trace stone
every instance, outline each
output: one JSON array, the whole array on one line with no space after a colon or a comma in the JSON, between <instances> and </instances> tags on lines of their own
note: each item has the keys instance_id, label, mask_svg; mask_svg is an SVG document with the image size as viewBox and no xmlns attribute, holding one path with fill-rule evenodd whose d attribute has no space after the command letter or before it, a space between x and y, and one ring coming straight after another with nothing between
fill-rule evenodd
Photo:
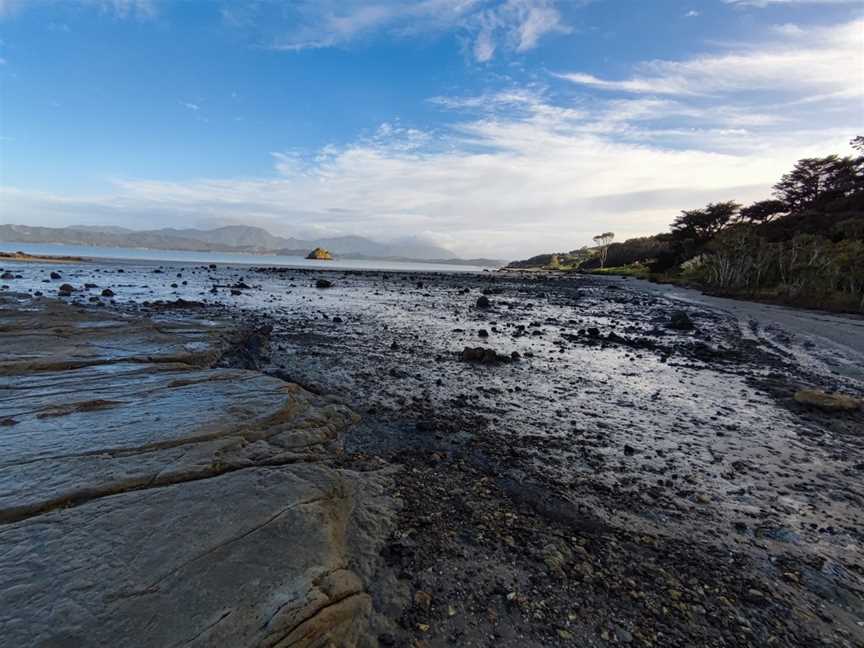
<instances>
[{"instance_id":1,"label":"stone","mask_svg":"<svg viewBox=\"0 0 864 648\"><path fill-rule=\"evenodd\" d=\"M323 279L318 279L316 282L316 288L323 289L331 288L333 286L333 282Z\"/></svg>"},{"instance_id":2,"label":"stone","mask_svg":"<svg viewBox=\"0 0 864 648\"><path fill-rule=\"evenodd\" d=\"M432 596L427 592L420 590L414 593L414 602L417 607L427 610L430 609L432 601Z\"/></svg>"},{"instance_id":3,"label":"stone","mask_svg":"<svg viewBox=\"0 0 864 648\"><path fill-rule=\"evenodd\" d=\"M367 645L375 640L370 627L371 599L366 588L393 519L387 470L355 472L330 466L343 434L358 418L351 410L293 384L253 371L215 366L243 336L229 324L168 311L143 320L42 299L22 308L0 303L0 392L15 395L0 400L0 420L13 422L0 437L0 624L4 645L41 646L128 645L131 637L138 646L194 645Z\"/></svg>"},{"instance_id":4,"label":"stone","mask_svg":"<svg viewBox=\"0 0 864 648\"><path fill-rule=\"evenodd\" d=\"M58 292L61 296L66 296L71 295L71 293L75 292L75 288L71 285L66 282L59 287Z\"/></svg>"},{"instance_id":5,"label":"stone","mask_svg":"<svg viewBox=\"0 0 864 648\"><path fill-rule=\"evenodd\" d=\"M491 307L491 303L489 299L484 294L477 298L476 304L477 308L484 309L488 309Z\"/></svg>"},{"instance_id":6,"label":"stone","mask_svg":"<svg viewBox=\"0 0 864 648\"><path fill-rule=\"evenodd\" d=\"M461 360L468 362L486 364L496 364L509 361L509 357L501 355L492 349L481 347L465 347L461 354Z\"/></svg>"},{"instance_id":7,"label":"stone","mask_svg":"<svg viewBox=\"0 0 864 648\"><path fill-rule=\"evenodd\" d=\"M0 275L0 279L7 280L12 280L16 278L14 274L8 271L7 271Z\"/></svg>"},{"instance_id":8,"label":"stone","mask_svg":"<svg viewBox=\"0 0 864 648\"><path fill-rule=\"evenodd\" d=\"M113 292L110 288L106 288L102 290L101 294L102 296L107 298L114 297L115 295L114 290Z\"/></svg>"},{"instance_id":9,"label":"stone","mask_svg":"<svg viewBox=\"0 0 864 648\"><path fill-rule=\"evenodd\" d=\"M694 329L694 325L688 314L684 311L680 310L676 310L671 313L668 328L675 330L685 331Z\"/></svg>"}]
</instances>

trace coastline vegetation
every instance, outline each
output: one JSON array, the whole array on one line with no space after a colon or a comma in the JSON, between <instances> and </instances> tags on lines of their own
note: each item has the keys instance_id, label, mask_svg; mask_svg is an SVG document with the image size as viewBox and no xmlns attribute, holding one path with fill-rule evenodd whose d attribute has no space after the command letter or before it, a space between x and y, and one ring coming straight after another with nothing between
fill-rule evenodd
<instances>
[{"instance_id":1,"label":"coastline vegetation","mask_svg":"<svg viewBox=\"0 0 864 648\"><path fill-rule=\"evenodd\" d=\"M711 203L702 208L682 211L673 221L669 232L612 243L608 232L595 248L585 248L564 255L545 255L509 266L513 268L527 268L532 261L547 261L543 269L621 275L694 286L714 294L845 312L864 312L864 135L852 140L856 155L802 159L773 186L773 196L745 207L734 201Z\"/></svg>"}]
</instances>

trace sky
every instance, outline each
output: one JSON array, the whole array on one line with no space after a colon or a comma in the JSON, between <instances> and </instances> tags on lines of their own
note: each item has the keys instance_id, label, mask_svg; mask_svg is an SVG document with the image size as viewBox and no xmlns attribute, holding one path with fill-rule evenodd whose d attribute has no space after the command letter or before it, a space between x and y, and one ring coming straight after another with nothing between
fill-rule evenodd
<instances>
[{"instance_id":1,"label":"sky","mask_svg":"<svg viewBox=\"0 0 864 648\"><path fill-rule=\"evenodd\" d=\"M769 197L771 185L801 157L851 153L848 141L864 131L864 8L858 0L39 0L0 0L0 223L53 226L100 224L144 229L171 226L261 225L274 233L302 237L359 235L385 241L418 236L466 257L515 258L579 248L601 231L614 231L618 240L664 231L679 211L731 198L746 203Z\"/></svg>"}]
</instances>

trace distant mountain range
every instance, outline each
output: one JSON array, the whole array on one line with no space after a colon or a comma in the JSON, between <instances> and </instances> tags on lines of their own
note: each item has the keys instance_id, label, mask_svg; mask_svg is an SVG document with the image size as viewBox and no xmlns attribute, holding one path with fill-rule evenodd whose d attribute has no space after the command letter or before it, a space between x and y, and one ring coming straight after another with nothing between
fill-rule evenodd
<instances>
[{"instance_id":1,"label":"distant mountain range","mask_svg":"<svg viewBox=\"0 0 864 648\"><path fill-rule=\"evenodd\" d=\"M275 254L289 256L305 256L312 250L319 247L330 251L334 256L356 259L403 260L491 266L504 265L500 261L488 259L459 260L448 250L415 238L407 238L390 243L382 243L357 236L347 236L308 240L276 236L259 227L235 225L209 230L165 228L154 230L135 230L112 226L72 226L61 228L37 227L21 225L0 225L0 242L48 243L85 246L138 248L168 250L230 252L260 254Z\"/></svg>"}]
</instances>

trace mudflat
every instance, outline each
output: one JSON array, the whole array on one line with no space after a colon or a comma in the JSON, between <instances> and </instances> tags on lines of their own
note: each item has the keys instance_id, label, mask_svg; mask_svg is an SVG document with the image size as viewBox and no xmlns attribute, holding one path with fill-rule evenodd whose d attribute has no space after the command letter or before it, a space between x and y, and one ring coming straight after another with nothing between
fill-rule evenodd
<instances>
[{"instance_id":1,"label":"mudflat","mask_svg":"<svg viewBox=\"0 0 864 648\"><path fill-rule=\"evenodd\" d=\"M91 507L147 502L154 520L160 510L202 510L195 525L221 526L210 499L228 497L219 484L273 474L268 491L284 507L314 496L308 469L346 484L345 540L331 562L316 554L324 572L340 563L357 577L344 624L321 640L302 637L290 645L499 646L858 646L864 642L864 565L862 561L864 413L860 407L832 411L812 404L839 400L795 397L802 392L843 395L844 404L864 395L857 318L715 300L637 282L585 276L352 272L273 268L106 263L53 267L23 263L2 319L10 380L21 389L44 373L60 372L81 394L51 400L33 386L26 412L38 412L0 430L20 437L3 469L25 473L36 461L90 461L101 452L108 463L86 465L59 485L39 470L2 501L9 513L0 533L17 552L36 551L18 530L62 515L81 516ZM56 353L51 345L32 345L27 359L14 355L12 343L54 308L78 314L97 337L116 321L133 322L137 347L109 342L95 344L159 375L185 351L198 359L180 362L186 372L227 372L232 377L189 397L156 401L144 396L124 410L121 384L93 390L86 382L112 366L64 333L56 344L75 351ZM189 481L111 490L118 477L134 481L147 464L127 447L167 453L194 437L196 450L218 440L221 401L246 424L243 448L263 443L252 464ZM258 589L255 571L227 570L219 538L192 557L186 575L207 567L234 585L206 608L225 611L242 599L263 614L285 600L261 595L291 583L316 601L315 585L298 577L287 533L273 537L255 534L257 556L280 552L282 565L266 564L274 585ZM92 590L114 591L113 575L132 581L134 607L113 609L121 621L144 601L173 600L180 616L192 600L163 568L146 561L125 572L93 571ZM333 411L326 444L310 439L278 445L279 434L252 432L279 407L269 394L287 391L314 411ZM208 611L159 636L152 625L132 626L144 645L164 645L169 634L179 643L207 626L237 628L224 645L262 645L297 628L287 621L267 636ZM104 557L134 544L120 514L93 509L101 539L88 553ZM57 624L49 608L26 607L15 629ZM160 556L187 566L187 545L168 536L159 537ZM14 599L15 586L0 592L4 615L37 597ZM175 469L160 468L156 475L205 470L186 452ZM71 433L63 421L99 416L106 422ZM176 422L167 433L146 425L159 410ZM68 497L68 509L57 505L79 482L98 498ZM240 496L229 505L228 528L249 504ZM80 366L57 369L57 358L72 356ZM294 436L306 425L289 416ZM300 479L296 497L283 489ZM175 509L162 495L177 492ZM17 325L29 310L31 324Z\"/></svg>"}]
</instances>

